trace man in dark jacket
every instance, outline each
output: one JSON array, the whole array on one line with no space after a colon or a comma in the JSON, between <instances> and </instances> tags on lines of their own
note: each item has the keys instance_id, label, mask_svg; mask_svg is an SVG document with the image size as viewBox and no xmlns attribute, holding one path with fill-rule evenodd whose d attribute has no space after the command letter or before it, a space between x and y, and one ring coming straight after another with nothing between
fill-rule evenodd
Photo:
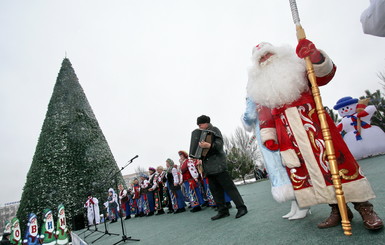
<instances>
[{"instance_id":1,"label":"man in dark jacket","mask_svg":"<svg viewBox=\"0 0 385 245\"><path fill-rule=\"evenodd\" d=\"M229 211L224 199L224 192L226 191L235 204L238 211L235 218L239 218L248 212L243 200L238 190L227 171L226 155L223 149L223 138L219 129L210 123L210 117L203 115L197 118L197 124L201 130L208 130L212 131L214 136L211 143L203 141L199 142L199 147L210 150L202 160L202 163L205 175L208 177L210 189L218 208L218 214L210 218L214 220L229 216Z\"/></svg>"}]
</instances>

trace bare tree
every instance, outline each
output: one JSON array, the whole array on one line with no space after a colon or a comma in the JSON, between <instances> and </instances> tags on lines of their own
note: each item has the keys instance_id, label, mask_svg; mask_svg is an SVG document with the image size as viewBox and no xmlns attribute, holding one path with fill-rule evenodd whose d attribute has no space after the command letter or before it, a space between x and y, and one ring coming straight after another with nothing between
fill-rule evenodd
<instances>
[{"instance_id":1,"label":"bare tree","mask_svg":"<svg viewBox=\"0 0 385 245\"><path fill-rule=\"evenodd\" d=\"M251 173L255 167L255 162L258 157L257 148L257 144L255 144L255 136L248 134L243 128L239 127L235 131L234 135L229 138L225 137L224 142L225 149L227 154L228 165L230 174L232 178L236 178L241 177L245 184L245 176Z\"/></svg>"},{"instance_id":2,"label":"bare tree","mask_svg":"<svg viewBox=\"0 0 385 245\"><path fill-rule=\"evenodd\" d=\"M135 169L135 172L138 177L141 173L143 173L147 174L147 172L143 167L139 166L138 165Z\"/></svg>"}]
</instances>

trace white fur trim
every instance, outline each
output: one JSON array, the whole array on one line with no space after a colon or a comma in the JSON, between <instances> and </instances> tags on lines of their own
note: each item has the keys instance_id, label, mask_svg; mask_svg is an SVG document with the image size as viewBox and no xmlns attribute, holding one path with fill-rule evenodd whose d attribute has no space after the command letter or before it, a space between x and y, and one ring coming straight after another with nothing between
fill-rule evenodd
<instances>
[{"instance_id":1,"label":"white fur trim","mask_svg":"<svg viewBox=\"0 0 385 245\"><path fill-rule=\"evenodd\" d=\"M302 155L307 169L309 174L312 181L313 186L315 186L317 190L325 188L326 186L323 176L318 164L317 160L314 155L313 149L311 148L311 144L306 131L303 125L298 111L296 107L292 107L285 110L285 111L290 127L291 128L297 143L300 151Z\"/></svg>"},{"instance_id":2,"label":"white fur trim","mask_svg":"<svg viewBox=\"0 0 385 245\"><path fill-rule=\"evenodd\" d=\"M324 56L325 60L323 63L319 64L313 64L315 75L318 77L324 77L326 76L332 71L333 67L333 63L329 56L323 51L321 50L319 50L323 56Z\"/></svg>"},{"instance_id":3,"label":"white fur trim","mask_svg":"<svg viewBox=\"0 0 385 245\"><path fill-rule=\"evenodd\" d=\"M275 140L273 141L277 142L277 138L276 129L274 128L264 128L260 130L261 140L263 144L268 140Z\"/></svg>"},{"instance_id":4,"label":"white fur trim","mask_svg":"<svg viewBox=\"0 0 385 245\"><path fill-rule=\"evenodd\" d=\"M290 200L294 200L295 198L294 192L293 188L291 184L285 184L287 185L283 185L276 187L272 187L271 191L272 193L273 198L279 203L282 203Z\"/></svg>"},{"instance_id":5,"label":"white fur trim","mask_svg":"<svg viewBox=\"0 0 385 245\"><path fill-rule=\"evenodd\" d=\"M299 159L297 155L293 149L287 149L289 150L281 151L282 161L282 163L283 165L288 167L289 168L300 167L301 164L300 163Z\"/></svg>"},{"instance_id":6,"label":"white fur trim","mask_svg":"<svg viewBox=\"0 0 385 245\"><path fill-rule=\"evenodd\" d=\"M314 205L323 203L328 204L336 204L337 200L335 194L335 190L334 186L327 186L321 190L317 190L313 187L311 187L295 191L295 195L300 208L309 207ZM363 179L358 180L347 183L342 184L342 188L344 192L345 202L364 202L376 197L367 179L363 177Z\"/></svg>"}]
</instances>

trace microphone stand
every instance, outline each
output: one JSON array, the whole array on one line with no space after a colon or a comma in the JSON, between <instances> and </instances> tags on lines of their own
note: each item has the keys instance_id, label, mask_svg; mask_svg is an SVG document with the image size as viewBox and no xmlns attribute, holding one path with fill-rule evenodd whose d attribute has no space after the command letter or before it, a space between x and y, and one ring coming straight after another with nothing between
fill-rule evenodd
<instances>
[{"instance_id":1,"label":"microphone stand","mask_svg":"<svg viewBox=\"0 0 385 245\"><path fill-rule=\"evenodd\" d=\"M93 243L100 239L104 236L107 235L111 236L112 235L117 235L117 236L120 234L112 233L108 232L107 225L106 226L107 221L106 223L107 214L106 216L104 212L103 216L104 218L104 226L105 230L104 234L103 234L99 237L90 243Z\"/></svg>"},{"instance_id":2,"label":"microphone stand","mask_svg":"<svg viewBox=\"0 0 385 245\"><path fill-rule=\"evenodd\" d=\"M121 243L119 242L132 241L140 241L140 239L134 239L130 237L132 236L127 237L125 233L124 225L122 217L122 215L120 215L120 220L122 232L122 239L112 245L115 245ZM120 169L120 170L116 172L113 176L114 177L119 173L125 168L133 162L133 160L137 158L138 156L137 154L136 156L129 160L127 164ZM121 209L121 205L119 201L118 203L119 207L119 212Z\"/></svg>"}]
</instances>

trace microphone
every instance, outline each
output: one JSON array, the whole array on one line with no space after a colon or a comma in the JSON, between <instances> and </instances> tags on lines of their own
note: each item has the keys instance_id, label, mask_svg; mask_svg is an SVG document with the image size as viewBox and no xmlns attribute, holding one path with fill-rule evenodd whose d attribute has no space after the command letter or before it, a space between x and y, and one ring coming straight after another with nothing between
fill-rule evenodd
<instances>
[{"instance_id":1,"label":"microphone","mask_svg":"<svg viewBox=\"0 0 385 245\"><path fill-rule=\"evenodd\" d=\"M131 159L130 162L131 162L135 159L139 157L137 154L136 156Z\"/></svg>"}]
</instances>

